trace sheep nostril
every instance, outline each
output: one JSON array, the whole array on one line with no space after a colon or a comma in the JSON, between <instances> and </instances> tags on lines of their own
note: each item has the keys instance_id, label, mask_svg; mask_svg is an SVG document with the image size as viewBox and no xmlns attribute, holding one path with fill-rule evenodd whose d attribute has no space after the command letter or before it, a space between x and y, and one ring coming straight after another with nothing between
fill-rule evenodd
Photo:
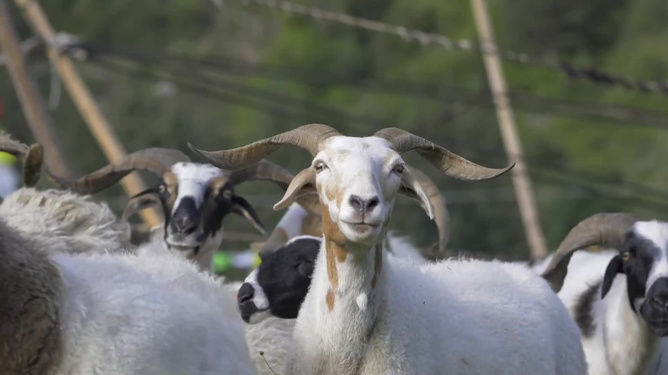
<instances>
[{"instance_id":1,"label":"sheep nostril","mask_svg":"<svg viewBox=\"0 0 668 375\"><path fill-rule=\"evenodd\" d=\"M199 224L196 220L192 220L190 217L184 216L177 216L172 221L172 231L183 234L190 234L194 233L197 229Z\"/></svg>"},{"instance_id":2,"label":"sheep nostril","mask_svg":"<svg viewBox=\"0 0 668 375\"><path fill-rule=\"evenodd\" d=\"M363 201L360 197L355 195L351 195L349 199L349 203L355 211L362 211L364 207Z\"/></svg>"},{"instance_id":3,"label":"sheep nostril","mask_svg":"<svg viewBox=\"0 0 668 375\"><path fill-rule=\"evenodd\" d=\"M368 201L366 205L366 211L368 212L374 209L379 204L379 200L378 197L374 197L369 200Z\"/></svg>"},{"instance_id":4,"label":"sheep nostril","mask_svg":"<svg viewBox=\"0 0 668 375\"><path fill-rule=\"evenodd\" d=\"M242 285L237 294L237 299L239 303L244 303L250 301L254 296L254 288L249 284L244 284Z\"/></svg>"}]
</instances>

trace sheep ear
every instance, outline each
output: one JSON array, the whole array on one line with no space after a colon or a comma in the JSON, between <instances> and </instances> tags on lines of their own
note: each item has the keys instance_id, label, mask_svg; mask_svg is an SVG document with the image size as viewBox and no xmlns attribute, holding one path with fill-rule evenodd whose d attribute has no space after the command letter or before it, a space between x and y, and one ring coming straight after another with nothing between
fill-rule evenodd
<instances>
[{"instance_id":1,"label":"sheep ear","mask_svg":"<svg viewBox=\"0 0 668 375\"><path fill-rule=\"evenodd\" d=\"M307 194L317 194L316 185L316 173L313 168L310 167L303 170L293 178L282 199L273 206L274 210L277 210L285 208L296 201L300 197Z\"/></svg>"},{"instance_id":2,"label":"sheep ear","mask_svg":"<svg viewBox=\"0 0 668 375\"><path fill-rule=\"evenodd\" d=\"M605 273L601 290L602 294L601 298L605 298L606 295L609 291L615 278L618 273L623 273L623 262L620 255L616 255L616 256L612 258L607 267Z\"/></svg>"},{"instance_id":3,"label":"sheep ear","mask_svg":"<svg viewBox=\"0 0 668 375\"><path fill-rule=\"evenodd\" d=\"M263 235L266 235L266 230L259 217L256 211L250 203L240 196L234 195L232 198L232 203L230 211L238 214L245 217L254 227L259 232Z\"/></svg>"},{"instance_id":4,"label":"sheep ear","mask_svg":"<svg viewBox=\"0 0 668 375\"><path fill-rule=\"evenodd\" d=\"M156 190L154 189L148 189L132 197L127 203L122 215L122 218L125 222L131 216L144 209L160 204L160 199Z\"/></svg>"},{"instance_id":5,"label":"sheep ear","mask_svg":"<svg viewBox=\"0 0 668 375\"><path fill-rule=\"evenodd\" d=\"M407 165L401 175L402 188L400 188L399 193L416 200L420 201L422 207L426 212L430 219L434 220L434 208L423 188L419 182L414 177L409 167Z\"/></svg>"}]
</instances>

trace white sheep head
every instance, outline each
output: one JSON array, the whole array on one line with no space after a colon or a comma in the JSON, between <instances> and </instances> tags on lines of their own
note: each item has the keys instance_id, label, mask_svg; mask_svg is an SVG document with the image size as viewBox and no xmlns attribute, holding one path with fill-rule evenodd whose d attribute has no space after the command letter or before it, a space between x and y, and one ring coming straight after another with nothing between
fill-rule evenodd
<instances>
[{"instance_id":1,"label":"white sheep head","mask_svg":"<svg viewBox=\"0 0 668 375\"><path fill-rule=\"evenodd\" d=\"M475 164L427 140L397 128L387 128L379 131L370 137L346 137L331 127L319 124L311 124L233 150L208 152L189 146L219 168L239 168L256 162L285 144L292 144L306 149L314 158L310 166L302 171L293 179L282 200L275 205L275 209L287 207L299 197L310 194L317 194L322 205L323 215L323 232L327 240L351 245L359 244L365 247L383 240L391 214L394 200L398 193L420 200L428 215L433 219L434 209L425 190L402 159L401 154L414 150L449 176L467 180L484 180L494 178L508 171L512 166L502 169L490 169Z\"/></svg>"}]
</instances>

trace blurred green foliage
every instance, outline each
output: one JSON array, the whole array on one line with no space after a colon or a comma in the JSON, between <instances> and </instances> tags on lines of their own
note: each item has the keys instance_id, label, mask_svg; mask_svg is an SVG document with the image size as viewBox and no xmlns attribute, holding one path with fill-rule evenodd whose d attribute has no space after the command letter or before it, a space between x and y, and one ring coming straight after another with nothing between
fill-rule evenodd
<instances>
[{"instance_id":1,"label":"blurred green foliage","mask_svg":"<svg viewBox=\"0 0 668 375\"><path fill-rule=\"evenodd\" d=\"M224 0L220 8L208 0L155 0L133 1L50 0L41 2L55 27L101 45L153 54L183 53L192 59L239 60L260 73L228 75L225 80L301 100L296 114L266 113L250 102L244 106L195 94L166 82L153 82L110 72L91 62L77 65L128 151L151 146L175 147L185 150L186 140L204 149L230 148L311 122L324 122L352 135L367 135L382 127L398 126L422 135L482 164L498 167L506 164L493 106L489 98L485 72L479 55L405 43L400 38L287 15L259 7L243 7L238 0ZM538 200L542 223L550 248L555 248L570 227L590 214L602 211L631 211L646 217L667 218L663 211L668 201L667 177L668 139L666 131L645 127L633 118L620 124L587 118L556 107L547 99L548 107L530 110L518 103L516 115ZM556 57L639 78L668 80L668 3L664 0L490 0L498 45L504 48ZM431 174L448 196L452 222L451 247L516 259L527 258L528 252L509 176L488 182L466 183L446 178L414 154L407 160ZM462 39L476 39L469 1L423 0L406 1L352 0L314 1L301 3ZM598 102L663 111L668 103L668 96L640 93L570 80L557 72L544 68L504 63L510 89L534 96L572 100L587 108ZM66 93L53 113L61 142L77 175L98 168L106 161ZM436 240L436 230L415 203L399 200L391 225L400 233L407 235L424 247ZM282 193L271 184L251 183L238 188L257 208L270 229L283 213L270 210ZM24 141L32 139L7 75L0 73L0 98L7 108L4 123L8 130ZM291 148L278 151L272 158L296 173L309 162L307 153ZM49 89L49 64L39 58L30 63L46 94ZM663 204L644 201L646 193L624 183L643 184L663 192ZM228 231L253 232L246 221L230 216L225 223ZM118 187L102 195L118 210L126 200ZM566 179L541 171L542 167L580 172L580 179ZM24 38L32 35L15 8L13 16ZM247 243L227 243L226 248L245 248ZM336 116L322 108L336 109Z\"/></svg>"}]
</instances>

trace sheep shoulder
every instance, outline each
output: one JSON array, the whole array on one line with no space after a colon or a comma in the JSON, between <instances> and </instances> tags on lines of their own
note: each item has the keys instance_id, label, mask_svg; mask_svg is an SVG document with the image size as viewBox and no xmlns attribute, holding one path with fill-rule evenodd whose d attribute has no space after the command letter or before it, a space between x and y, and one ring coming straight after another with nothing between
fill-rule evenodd
<instances>
[{"instance_id":1,"label":"sheep shoulder","mask_svg":"<svg viewBox=\"0 0 668 375\"><path fill-rule=\"evenodd\" d=\"M195 265L175 255L165 252L140 251L135 254L114 255L96 254L70 256L56 254L52 259L61 271L68 292L64 304L63 325L65 333L64 349L67 354L60 369L60 374L91 373L100 370L106 373L178 374L217 374L221 373L250 374L255 373L245 347L243 325L238 315L231 291L221 280L197 271Z\"/></svg>"},{"instance_id":2,"label":"sheep shoulder","mask_svg":"<svg viewBox=\"0 0 668 375\"><path fill-rule=\"evenodd\" d=\"M587 373L584 358L579 342L579 332L563 306L545 282L524 265L470 260L453 260L421 265L388 257L385 300L380 303L377 324L370 341L370 350L363 365L363 373L374 373L384 368L396 369L396 373L414 373L416 368L421 373L439 373L446 367L454 373L492 373L507 374L526 373L559 374L567 366L571 373ZM390 353L383 361L383 353Z\"/></svg>"}]
</instances>

